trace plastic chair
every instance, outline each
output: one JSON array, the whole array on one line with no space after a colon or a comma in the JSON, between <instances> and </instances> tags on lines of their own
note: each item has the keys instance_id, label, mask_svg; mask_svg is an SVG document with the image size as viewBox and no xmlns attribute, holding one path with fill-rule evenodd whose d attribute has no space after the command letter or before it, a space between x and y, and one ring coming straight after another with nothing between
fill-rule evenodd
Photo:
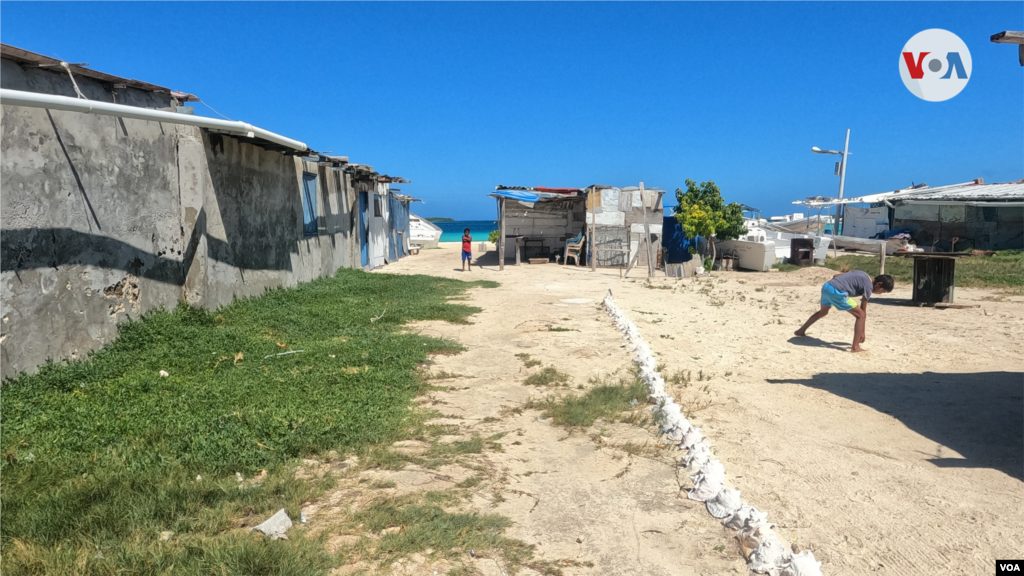
<instances>
[{"instance_id":1,"label":"plastic chair","mask_svg":"<svg viewBox=\"0 0 1024 576\"><path fill-rule=\"evenodd\" d=\"M577 236L566 241L564 260L563 265L567 264L570 257L574 258L577 268L580 264L580 255L584 242L584 236L582 231Z\"/></svg>"}]
</instances>

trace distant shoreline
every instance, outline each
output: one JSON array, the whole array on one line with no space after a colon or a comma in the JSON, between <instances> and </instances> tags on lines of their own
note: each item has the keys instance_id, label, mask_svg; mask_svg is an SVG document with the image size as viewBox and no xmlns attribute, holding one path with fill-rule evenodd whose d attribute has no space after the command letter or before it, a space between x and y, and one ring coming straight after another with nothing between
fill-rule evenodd
<instances>
[{"instance_id":1,"label":"distant shoreline","mask_svg":"<svg viewBox=\"0 0 1024 576\"><path fill-rule=\"evenodd\" d=\"M449 242L460 241L466 228L470 229L470 234L474 241L486 241L492 231L498 228L496 224L492 221L486 220L451 220L449 221L439 221L435 224L442 229L441 242Z\"/></svg>"},{"instance_id":2,"label":"distant shoreline","mask_svg":"<svg viewBox=\"0 0 1024 576\"><path fill-rule=\"evenodd\" d=\"M436 217L432 218L426 218L427 221L434 222L454 222L455 220L451 218L447 218Z\"/></svg>"}]
</instances>

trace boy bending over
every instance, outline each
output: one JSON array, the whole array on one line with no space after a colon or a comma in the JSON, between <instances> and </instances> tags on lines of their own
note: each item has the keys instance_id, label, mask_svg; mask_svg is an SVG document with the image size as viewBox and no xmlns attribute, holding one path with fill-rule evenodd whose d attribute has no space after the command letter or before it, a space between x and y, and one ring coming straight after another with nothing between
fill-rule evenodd
<instances>
[{"instance_id":1,"label":"boy bending over","mask_svg":"<svg viewBox=\"0 0 1024 576\"><path fill-rule=\"evenodd\" d=\"M868 302L872 294L882 294L891 292L894 286L894 278L889 275L879 275L872 281L869 275L862 271L853 271L837 275L824 284L821 290L821 309L813 314L794 335L804 337L808 328L818 320L826 316L833 305L838 310L849 312L856 317L852 352L864 351L860 346L865 340L866 311ZM852 298L856 296L862 296L860 305Z\"/></svg>"}]
</instances>

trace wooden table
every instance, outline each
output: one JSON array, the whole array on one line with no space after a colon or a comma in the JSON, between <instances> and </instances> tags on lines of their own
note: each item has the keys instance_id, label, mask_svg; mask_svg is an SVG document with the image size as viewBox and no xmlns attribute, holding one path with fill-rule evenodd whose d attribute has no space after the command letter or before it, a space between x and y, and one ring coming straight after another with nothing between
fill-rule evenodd
<instances>
[{"instance_id":1,"label":"wooden table","mask_svg":"<svg viewBox=\"0 0 1024 576\"><path fill-rule=\"evenodd\" d=\"M892 256L914 258L913 285L912 303L917 304L931 305L940 304L953 304L955 297L955 263L958 258L973 255L969 253L900 252L896 252Z\"/></svg>"}]
</instances>

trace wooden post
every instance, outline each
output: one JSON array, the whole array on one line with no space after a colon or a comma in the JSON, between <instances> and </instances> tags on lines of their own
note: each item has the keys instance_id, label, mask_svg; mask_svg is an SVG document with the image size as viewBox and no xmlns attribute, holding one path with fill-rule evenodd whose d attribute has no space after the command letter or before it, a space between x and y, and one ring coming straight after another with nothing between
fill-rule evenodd
<instances>
[{"instance_id":1,"label":"wooden post","mask_svg":"<svg viewBox=\"0 0 1024 576\"><path fill-rule=\"evenodd\" d=\"M885 269L886 253L887 243L880 244L879 270L879 275L885 274Z\"/></svg>"},{"instance_id":2,"label":"wooden post","mask_svg":"<svg viewBox=\"0 0 1024 576\"><path fill-rule=\"evenodd\" d=\"M587 249L591 262L591 271L596 272L597 251L595 246L596 234L596 188L591 188L588 194L588 200L591 206L591 219L588 236Z\"/></svg>"},{"instance_id":3,"label":"wooden post","mask_svg":"<svg viewBox=\"0 0 1024 576\"><path fill-rule=\"evenodd\" d=\"M498 198L499 226L498 253L499 271L504 271L505 249L505 198Z\"/></svg>"},{"instance_id":4,"label":"wooden post","mask_svg":"<svg viewBox=\"0 0 1024 576\"><path fill-rule=\"evenodd\" d=\"M640 256L641 250L645 248L645 239L642 237L640 237L637 250L633 257L629 261L628 265L625 270L625 276L629 277L628 274L632 269L638 261ZM628 237L631 242L632 236L631 232ZM627 248L627 259L628 257L629 251Z\"/></svg>"},{"instance_id":5,"label":"wooden post","mask_svg":"<svg viewBox=\"0 0 1024 576\"><path fill-rule=\"evenodd\" d=\"M640 196L642 206L644 222L644 227L646 246L648 265L648 277L654 277L654 266L649 224L647 217L646 203L644 201L644 182L639 182ZM639 252L640 246L638 246L638 254Z\"/></svg>"}]
</instances>

